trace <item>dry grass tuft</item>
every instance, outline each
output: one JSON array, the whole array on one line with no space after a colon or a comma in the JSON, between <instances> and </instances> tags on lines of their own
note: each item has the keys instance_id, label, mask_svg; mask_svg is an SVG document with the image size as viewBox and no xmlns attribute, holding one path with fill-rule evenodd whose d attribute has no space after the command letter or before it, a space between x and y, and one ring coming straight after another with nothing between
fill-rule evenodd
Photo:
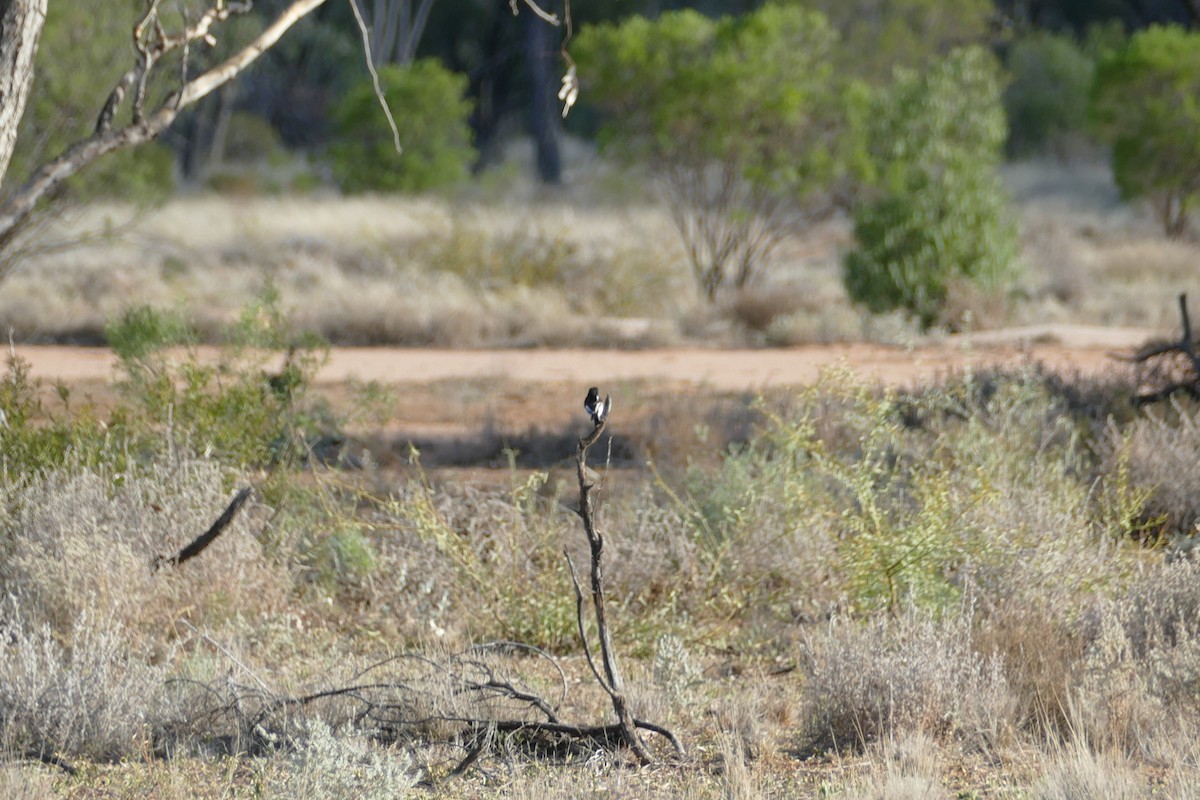
<instances>
[{"instance_id":1,"label":"dry grass tuft","mask_svg":"<svg viewBox=\"0 0 1200 800\"><path fill-rule=\"evenodd\" d=\"M226 505L228 472L214 461L179 459L133 476L70 467L6 487L6 503L12 512L6 523L5 557L0 565L0 580L19 602L28 621L47 624L61 637L87 609L100 608L132 638L152 646L176 637L180 619L202 618L212 625L248 612L270 613L283 607L292 580L287 567L268 560L252 530L252 513L241 513L221 537L197 560L179 568L153 572L155 557L172 554L209 527Z\"/></svg>"},{"instance_id":2,"label":"dry grass tuft","mask_svg":"<svg viewBox=\"0 0 1200 800\"><path fill-rule=\"evenodd\" d=\"M1135 768L1121 754L1111 751L1096 752L1084 741L1075 741L1053 751L1044 768L1043 778L1033 790L1032 796L1038 800L1138 800L1148 796L1146 786Z\"/></svg>"},{"instance_id":3,"label":"dry grass tuft","mask_svg":"<svg viewBox=\"0 0 1200 800\"><path fill-rule=\"evenodd\" d=\"M909 612L895 620L879 618L862 625L836 617L823 634L809 636L801 649L808 678L805 688L807 732L821 746L860 747L883 738L919 733L938 738L954 736L973 739L979 736L985 745L996 731L1013 726L1014 701L999 659L982 657L975 649L969 614L962 614L940 622Z\"/></svg>"},{"instance_id":4,"label":"dry grass tuft","mask_svg":"<svg viewBox=\"0 0 1200 800\"><path fill-rule=\"evenodd\" d=\"M48 624L34 624L15 600L9 599L0 610L0 640L6 643L0 651L0 740L9 751L45 755L83 756L102 761L139 751L152 738L156 728L174 716L163 687L168 670L162 663L152 664L119 624L94 610L83 611L63 633L70 638L70 645L62 645Z\"/></svg>"}]
</instances>

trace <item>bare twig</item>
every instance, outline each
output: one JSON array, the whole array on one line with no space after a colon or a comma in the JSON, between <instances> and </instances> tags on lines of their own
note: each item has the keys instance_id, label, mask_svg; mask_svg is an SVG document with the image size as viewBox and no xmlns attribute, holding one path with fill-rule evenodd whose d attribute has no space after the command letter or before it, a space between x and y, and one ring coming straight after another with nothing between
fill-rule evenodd
<instances>
[{"instance_id":1,"label":"bare twig","mask_svg":"<svg viewBox=\"0 0 1200 800\"><path fill-rule=\"evenodd\" d=\"M164 566L178 566L199 555L220 536L231 522L236 514L249 498L252 492L251 487L244 487L236 495L224 511L206 532L197 537L173 556L159 556L155 559L153 567L155 571Z\"/></svg>"},{"instance_id":2,"label":"bare twig","mask_svg":"<svg viewBox=\"0 0 1200 800\"><path fill-rule=\"evenodd\" d=\"M357 4L357 0L348 0L361 35L366 64L372 78L374 92L382 108L392 133L394 146L397 153L402 153L402 146L399 132L393 116L380 84L379 76L372 58L369 32Z\"/></svg>"}]
</instances>

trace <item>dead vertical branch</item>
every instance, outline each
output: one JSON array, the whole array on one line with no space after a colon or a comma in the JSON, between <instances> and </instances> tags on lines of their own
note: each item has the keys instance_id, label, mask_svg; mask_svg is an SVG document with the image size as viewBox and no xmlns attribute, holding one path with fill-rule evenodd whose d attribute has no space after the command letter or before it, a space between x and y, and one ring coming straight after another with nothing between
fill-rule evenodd
<instances>
[{"instance_id":1,"label":"dead vertical branch","mask_svg":"<svg viewBox=\"0 0 1200 800\"><path fill-rule=\"evenodd\" d=\"M595 423L592 431L578 441L576 456L577 475L580 495L578 514L582 520L590 551L590 587L593 613L595 617L601 664L605 673L601 676L587 641L583 612L583 595L573 563L568 559L577 599L577 621L589 664L600 685L609 696L617 717L621 738L642 764L649 763L653 758L637 731L637 726L623 691L623 685L607 619L603 575L603 558L604 538L596 526L592 491L596 486L588 479L586 463L588 450L600 437L606 426L608 415L606 410Z\"/></svg>"},{"instance_id":2,"label":"dead vertical branch","mask_svg":"<svg viewBox=\"0 0 1200 800\"><path fill-rule=\"evenodd\" d=\"M251 487L245 487L238 492L225 510L209 529L199 536L173 556L160 556L156 558L152 568L156 571L165 565L178 566L199 555L220 536L232 521L235 515L249 498L252 492Z\"/></svg>"},{"instance_id":3,"label":"dead vertical branch","mask_svg":"<svg viewBox=\"0 0 1200 800\"><path fill-rule=\"evenodd\" d=\"M1139 366L1139 384L1157 384L1158 388L1138 392L1133 399L1137 407L1167 399L1177 392L1185 392L1194 399L1200 399L1200 357L1197 353L1188 310L1186 293L1181 293L1178 298L1182 330L1181 339L1171 342L1158 342L1148 344L1127 360Z\"/></svg>"}]
</instances>

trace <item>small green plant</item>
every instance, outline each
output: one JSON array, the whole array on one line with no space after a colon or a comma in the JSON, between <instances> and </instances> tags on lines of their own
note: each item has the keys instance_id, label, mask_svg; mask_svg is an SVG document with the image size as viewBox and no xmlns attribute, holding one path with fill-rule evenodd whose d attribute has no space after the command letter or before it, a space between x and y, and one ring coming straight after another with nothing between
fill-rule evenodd
<instances>
[{"instance_id":1,"label":"small green plant","mask_svg":"<svg viewBox=\"0 0 1200 800\"><path fill-rule=\"evenodd\" d=\"M306 389L327 352L319 337L292 332L274 287L267 286L258 298L249 303L229 330L215 360L202 358L193 348L172 349L198 339L190 325L179 316L144 307L134 308L105 328L124 375L125 403L114 413L126 429L136 432L164 431L200 450L209 451L242 465L304 461L309 444L333 426L333 420L316 404L306 402Z\"/></svg>"},{"instance_id":2,"label":"small green plant","mask_svg":"<svg viewBox=\"0 0 1200 800\"><path fill-rule=\"evenodd\" d=\"M464 179L475 154L467 121L471 108L465 98L467 77L450 72L434 60L423 59L406 66L388 65L379 69L380 81L389 105L393 109L403 151L397 154L391 132L370 80L364 80L348 92L335 111L336 136L330 152L334 177L347 192L380 191L418 192L451 184Z\"/></svg>"},{"instance_id":3,"label":"small green plant","mask_svg":"<svg viewBox=\"0 0 1200 800\"><path fill-rule=\"evenodd\" d=\"M1003 292L1015 274L1016 228L1008 216L1004 193L996 173L1006 132L998 70L992 56L978 47L956 51L924 73L901 72L894 85L878 95L870 138L876 173L876 196L857 207L854 212L855 248L845 258L845 284L850 297L875 313L901 308L913 313L926 328L940 321L949 290L956 280L963 280L990 293Z\"/></svg>"}]
</instances>

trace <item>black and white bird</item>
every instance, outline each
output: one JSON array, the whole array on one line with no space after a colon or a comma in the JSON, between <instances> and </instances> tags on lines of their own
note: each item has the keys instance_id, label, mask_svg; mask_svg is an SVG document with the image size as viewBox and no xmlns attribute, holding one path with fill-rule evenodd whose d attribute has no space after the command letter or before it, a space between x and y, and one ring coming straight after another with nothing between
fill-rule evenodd
<instances>
[{"instance_id":1,"label":"black and white bird","mask_svg":"<svg viewBox=\"0 0 1200 800\"><path fill-rule=\"evenodd\" d=\"M610 396L605 396L604 400L600 399L599 391L597 387L591 387L588 392L584 402L584 409L595 425L600 425L606 418L610 410L612 405Z\"/></svg>"}]
</instances>

